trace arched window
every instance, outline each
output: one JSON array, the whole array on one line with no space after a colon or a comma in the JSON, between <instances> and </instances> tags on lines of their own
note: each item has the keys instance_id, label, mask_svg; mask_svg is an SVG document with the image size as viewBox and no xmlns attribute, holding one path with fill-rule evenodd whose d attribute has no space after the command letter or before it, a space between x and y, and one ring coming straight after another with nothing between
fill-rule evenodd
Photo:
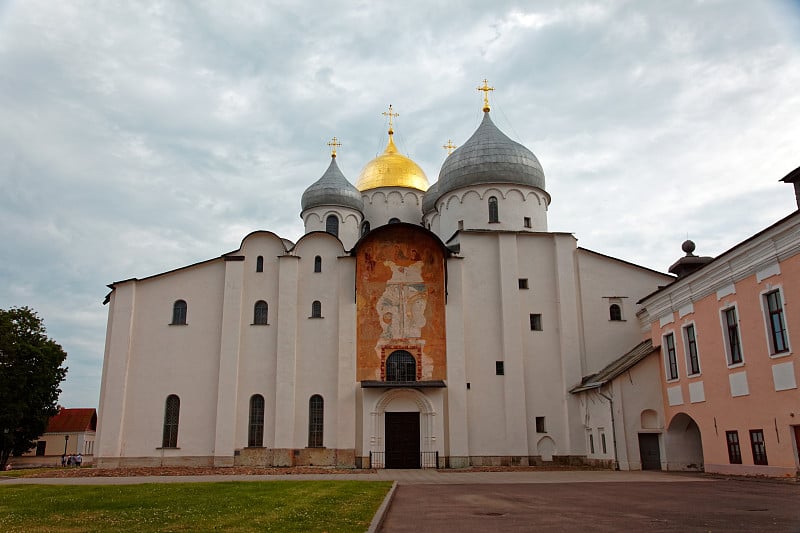
<instances>
[{"instance_id":1,"label":"arched window","mask_svg":"<svg viewBox=\"0 0 800 533\"><path fill-rule=\"evenodd\" d=\"M248 431L248 447L259 447L263 446L264 414L264 397L258 394L256 394L250 397L250 403Z\"/></svg>"},{"instance_id":2,"label":"arched window","mask_svg":"<svg viewBox=\"0 0 800 533\"><path fill-rule=\"evenodd\" d=\"M416 362L413 356L408 351L402 350L397 350L390 354L386 361L386 381L395 382L411 382L416 381Z\"/></svg>"},{"instance_id":3,"label":"arched window","mask_svg":"<svg viewBox=\"0 0 800 533\"><path fill-rule=\"evenodd\" d=\"M610 321L621 321L622 319L621 307L617 304L610 304L609 309Z\"/></svg>"},{"instance_id":4,"label":"arched window","mask_svg":"<svg viewBox=\"0 0 800 533\"><path fill-rule=\"evenodd\" d=\"M399 218L393 217L389 219L388 223L391 224L399 223L401 222Z\"/></svg>"},{"instance_id":5,"label":"arched window","mask_svg":"<svg viewBox=\"0 0 800 533\"><path fill-rule=\"evenodd\" d=\"M259 256L257 257L256 266L256 272L263 272L263 256Z\"/></svg>"},{"instance_id":6,"label":"arched window","mask_svg":"<svg viewBox=\"0 0 800 533\"><path fill-rule=\"evenodd\" d=\"M367 220L362 223L361 230L361 234L362 236L367 234L370 230L371 229L370 224Z\"/></svg>"},{"instance_id":7,"label":"arched window","mask_svg":"<svg viewBox=\"0 0 800 533\"><path fill-rule=\"evenodd\" d=\"M326 220L326 232L338 237L339 227L339 218L335 215L329 215Z\"/></svg>"},{"instance_id":8,"label":"arched window","mask_svg":"<svg viewBox=\"0 0 800 533\"><path fill-rule=\"evenodd\" d=\"M494 195L488 198L489 222L491 223L495 223L499 222L499 218L498 205L497 199Z\"/></svg>"},{"instance_id":9,"label":"arched window","mask_svg":"<svg viewBox=\"0 0 800 533\"><path fill-rule=\"evenodd\" d=\"M177 448L177 440L179 420L180 402L178 395L169 395L166 400L165 408L162 443L162 448Z\"/></svg>"},{"instance_id":10,"label":"arched window","mask_svg":"<svg viewBox=\"0 0 800 533\"><path fill-rule=\"evenodd\" d=\"M323 431L324 409L324 402L322 396L315 394L309 399L309 420L308 443L308 447L323 447Z\"/></svg>"},{"instance_id":11,"label":"arched window","mask_svg":"<svg viewBox=\"0 0 800 533\"><path fill-rule=\"evenodd\" d=\"M312 304L311 318L320 318L322 317L321 310L321 302L319 301L313 301Z\"/></svg>"},{"instance_id":12,"label":"arched window","mask_svg":"<svg viewBox=\"0 0 800 533\"><path fill-rule=\"evenodd\" d=\"M315 256L314 263L314 272L317 273L322 271L322 260L321 256Z\"/></svg>"},{"instance_id":13,"label":"arched window","mask_svg":"<svg viewBox=\"0 0 800 533\"><path fill-rule=\"evenodd\" d=\"M254 308L254 312L253 325L268 325L268 305L264 300L260 300L255 303Z\"/></svg>"},{"instance_id":14,"label":"arched window","mask_svg":"<svg viewBox=\"0 0 800 533\"><path fill-rule=\"evenodd\" d=\"M171 324L176 325L185 325L187 322L187 305L186 301L182 300L178 300L174 302L173 309L173 313L172 320Z\"/></svg>"}]
</instances>

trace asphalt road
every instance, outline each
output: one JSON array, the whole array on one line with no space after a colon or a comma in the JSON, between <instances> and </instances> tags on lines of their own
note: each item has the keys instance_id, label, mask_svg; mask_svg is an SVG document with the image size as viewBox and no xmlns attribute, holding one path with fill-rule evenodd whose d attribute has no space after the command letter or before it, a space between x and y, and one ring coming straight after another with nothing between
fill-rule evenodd
<instances>
[{"instance_id":1,"label":"asphalt road","mask_svg":"<svg viewBox=\"0 0 800 533\"><path fill-rule=\"evenodd\" d=\"M800 484L768 481L723 479L704 482L624 482L592 483L428 485L420 484L399 484L380 531L387 533L526 531L585 532L591 531L614 532L761 532L800 532Z\"/></svg>"}]
</instances>

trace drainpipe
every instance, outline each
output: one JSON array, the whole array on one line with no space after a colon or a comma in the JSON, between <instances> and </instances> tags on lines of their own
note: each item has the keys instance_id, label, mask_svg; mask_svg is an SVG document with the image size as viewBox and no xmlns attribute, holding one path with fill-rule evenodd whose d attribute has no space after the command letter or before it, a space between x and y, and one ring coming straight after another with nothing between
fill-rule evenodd
<instances>
[{"instance_id":1,"label":"drainpipe","mask_svg":"<svg viewBox=\"0 0 800 533\"><path fill-rule=\"evenodd\" d=\"M612 440L614 452L614 464L615 462L614 470L620 470L619 465L617 451L617 443L616 434L614 413L613 404L613 399L603 393L601 389L598 389L598 394L609 401L610 407L612 430Z\"/></svg>"}]
</instances>

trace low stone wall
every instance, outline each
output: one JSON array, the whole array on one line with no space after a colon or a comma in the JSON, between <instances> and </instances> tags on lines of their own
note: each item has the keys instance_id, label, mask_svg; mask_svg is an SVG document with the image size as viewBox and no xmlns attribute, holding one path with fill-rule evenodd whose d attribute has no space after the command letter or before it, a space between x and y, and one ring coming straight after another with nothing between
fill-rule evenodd
<instances>
[{"instance_id":1,"label":"low stone wall","mask_svg":"<svg viewBox=\"0 0 800 533\"><path fill-rule=\"evenodd\" d=\"M235 453L233 466L242 466L265 467L271 466L280 467L305 466L330 466L340 468L356 468L356 458L354 449L305 448L297 449L249 448L245 448Z\"/></svg>"}]
</instances>

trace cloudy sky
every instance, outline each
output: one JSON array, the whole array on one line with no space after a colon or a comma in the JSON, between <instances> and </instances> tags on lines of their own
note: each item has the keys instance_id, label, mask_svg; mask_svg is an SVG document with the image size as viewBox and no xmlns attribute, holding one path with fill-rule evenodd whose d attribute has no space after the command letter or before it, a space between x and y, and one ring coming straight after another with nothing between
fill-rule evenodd
<instances>
[{"instance_id":1,"label":"cloudy sky","mask_svg":"<svg viewBox=\"0 0 800 533\"><path fill-rule=\"evenodd\" d=\"M69 372L60 403L73 408L98 405L107 311L102 302L110 282L164 271L233 251L249 231L266 228L294 241L302 232L299 201L303 190L324 172L330 159L326 143L334 134L342 141L338 163L352 183L365 163L382 151L386 138L385 108L391 103L399 114L395 135L399 149L417 161L433 183L446 154L443 143L463 144L480 122L481 95L475 89L485 77L496 90L491 94L495 124L539 156L551 195L550 230L575 232L581 246L663 271L680 255L680 244L689 235L701 255L716 255L796 209L791 187L777 181L800 164L800 2L740 1L601 2L417 1L306 2L294 1L193 2L0 0L0 308L30 305L44 318L48 332L67 349Z\"/></svg>"}]
</instances>

